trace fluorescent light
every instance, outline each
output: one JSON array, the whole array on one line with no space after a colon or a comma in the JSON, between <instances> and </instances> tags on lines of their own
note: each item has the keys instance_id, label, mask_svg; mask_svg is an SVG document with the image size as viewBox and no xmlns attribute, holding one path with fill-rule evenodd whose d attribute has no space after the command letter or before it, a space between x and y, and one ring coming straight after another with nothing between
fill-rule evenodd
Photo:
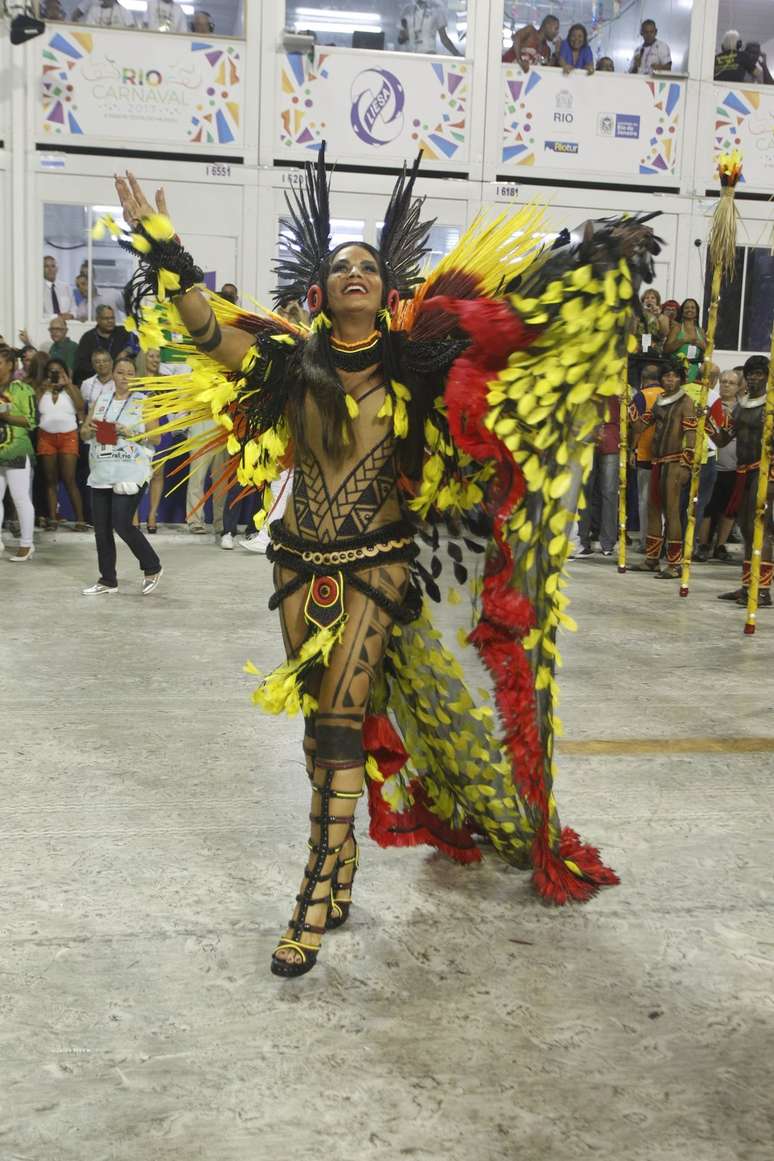
<instances>
[{"instance_id":1,"label":"fluorescent light","mask_svg":"<svg viewBox=\"0 0 774 1161\"><path fill-rule=\"evenodd\" d=\"M372 12L344 11L323 8L301 7L295 7L295 17L307 17L319 19L357 21L372 23L380 20L379 15Z\"/></svg>"},{"instance_id":2,"label":"fluorescent light","mask_svg":"<svg viewBox=\"0 0 774 1161\"><path fill-rule=\"evenodd\" d=\"M145 13L147 10L147 4L146 0L121 0L120 6L127 10Z\"/></svg>"},{"instance_id":3,"label":"fluorescent light","mask_svg":"<svg viewBox=\"0 0 774 1161\"><path fill-rule=\"evenodd\" d=\"M381 25L371 25L365 29L362 24L323 22L308 19L295 21L299 29L336 34L342 34L353 33L359 31L378 32L382 31Z\"/></svg>"}]
</instances>

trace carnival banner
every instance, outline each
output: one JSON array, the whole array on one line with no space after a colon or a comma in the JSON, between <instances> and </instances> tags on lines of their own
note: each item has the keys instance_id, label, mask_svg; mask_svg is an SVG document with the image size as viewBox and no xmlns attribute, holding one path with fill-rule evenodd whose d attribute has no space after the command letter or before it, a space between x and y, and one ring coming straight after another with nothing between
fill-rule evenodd
<instances>
[{"instance_id":1,"label":"carnival banner","mask_svg":"<svg viewBox=\"0 0 774 1161\"><path fill-rule=\"evenodd\" d=\"M604 178L660 184L674 184L678 181L685 90L680 82L646 77L575 73L564 75L560 70L533 68L526 75L518 66L507 65L503 67L503 135L500 165L502 173L515 172L528 165L535 171L551 171L554 176L595 175Z\"/></svg>"},{"instance_id":2,"label":"carnival banner","mask_svg":"<svg viewBox=\"0 0 774 1161\"><path fill-rule=\"evenodd\" d=\"M712 160L715 171L721 156L728 153L740 152L744 159L744 166L738 188L757 188L770 194L774 183L774 93L762 86L732 89L715 84L716 100L714 123L714 146Z\"/></svg>"},{"instance_id":3,"label":"carnival banner","mask_svg":"<svg viewBox=\"0 0 774 1161\"><path fill-rule=\"evenodd\" d=\"M335 49L319 49L313 57L296 54L280 54L278 68L279 103L275 141L276 156L300 156L318 149L324 138L330 155L340 161L362 161L368 164L401 163L422 148L424 167L467 170L469 153L467 125L471 64L457 58L440 58L400 53L380 53L377 57Z\"/></svg>"},{"instance_id":4,"label":"carnival banner","mask_svg":"<svg viewBox=\"0 0 774 1161\"><path fill-rule=\"evenodd\" d=\"M242 140L241 45L222 41L50 24L38 47L41 84L37 132L48 142L65 139L81 142L93 138L183 146L238 147Z\"/></svg>"}]
</instances>

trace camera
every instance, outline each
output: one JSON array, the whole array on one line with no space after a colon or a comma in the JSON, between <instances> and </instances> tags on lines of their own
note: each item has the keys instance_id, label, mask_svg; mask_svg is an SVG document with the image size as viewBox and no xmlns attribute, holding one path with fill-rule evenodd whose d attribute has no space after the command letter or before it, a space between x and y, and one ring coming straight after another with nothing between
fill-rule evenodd
<instances>
[{"instance_id":1,"label":"camera","mask_svg":"<svg viewBox=\"0 0 774 1161\"><path fill-rule=\"evenodd\" d=\"M60 373L59 369L53 368L49 375L49 382L53 385L57 385L60 380Z\"/></svg>"}]
</instances>

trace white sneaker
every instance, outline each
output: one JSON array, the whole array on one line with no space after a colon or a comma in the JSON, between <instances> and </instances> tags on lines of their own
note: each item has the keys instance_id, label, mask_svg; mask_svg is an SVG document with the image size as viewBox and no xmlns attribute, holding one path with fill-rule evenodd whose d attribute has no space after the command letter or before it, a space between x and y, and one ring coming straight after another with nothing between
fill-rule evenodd
<instances>
[{"instance_id":1,"label":"white sneaker","mask_svg":"<svg viewBox=\"0 0 774 1161\"><path fill-rule=\"evenodd\" d=\"M82 590L82 595L93 595L114 594L118 592L118 586L107 586L100 582L98 582Z\"/></svg>"},{"instance_id":2,"label":"white sneaker","mask_svg":"<svg viewBox=\"0 0 774 1161\"><path fill-rule=\"evenodd\" d=\"M220 548L228 550L233 550L235 546L234 538L231 533L224 533L220 539Z\"/></svg>"},{"instance_id":3,"label":"white sneaker","mask_svg":"<svg viewBox=\"0 0 774 1161\"><path fill-rule=\"evenodd\" d=\"M142 585L142 595L148 595L156 588L163 574L163 568L160 567L159 572L149 577L148 576L144 577Z\"/></svg>"},{"instance_id":4,"label":"white sneaker","mask_svg":"<svg viewBox=\"0 0 774 1161\"><path fill-rule=\"evenodd\" d=\"M270 539L264 536L259 532L246 537L239 542L240 546L248 551L265 555Z\"/></svg>"}]
</instances>

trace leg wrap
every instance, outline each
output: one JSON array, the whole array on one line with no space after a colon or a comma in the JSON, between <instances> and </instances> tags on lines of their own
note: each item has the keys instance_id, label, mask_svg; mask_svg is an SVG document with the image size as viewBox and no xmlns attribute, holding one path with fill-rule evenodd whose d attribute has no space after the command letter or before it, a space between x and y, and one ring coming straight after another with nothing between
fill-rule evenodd
<instances>
[{"instance_id":1,"label":"leg wrap","mask_svg":"<svg viewBox=\"0 0 774 1161\"><path fill-rule=\"evenodd\" d=\"M668 540L666 543L666 551L667 561L670 566L676 566L680 564L682 556L682 540Z\"/></svg>"},{"instance_id":2,"label":"leg wrap","mask_svg":"<svg viewBox=\"0 0 774 1161\"><path fill-rule=\"evenodd\" d=\"M648 535L646 539L646 543L645 554L647 559L658 561L661 553L663 542L663 537Z\"/></svg>"}]
</instances>

